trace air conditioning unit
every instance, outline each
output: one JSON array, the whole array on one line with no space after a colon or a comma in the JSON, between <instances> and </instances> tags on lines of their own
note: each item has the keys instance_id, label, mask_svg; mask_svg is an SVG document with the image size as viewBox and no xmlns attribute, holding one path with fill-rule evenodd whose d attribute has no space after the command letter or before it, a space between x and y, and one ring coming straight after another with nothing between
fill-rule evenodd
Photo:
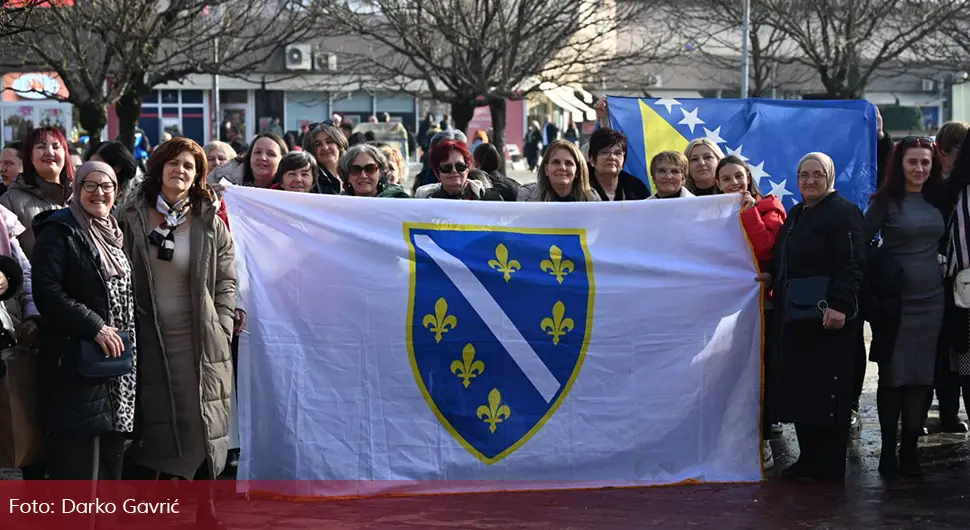
<instances>
[{"instance_id":1,"label":"air conditioning unit","mask_svg":"<svg viewBox=\"0 0 970 530\"><path fill-rule=\"evenodd\" d=\"M922 91L927 92L934 92L935 83L932 79L922 79L921 82L921 87Z\"/></svg>"},{"instance_id":2,"label":"air conditioning unit","mask_svg":"<svg viewBox=\"0 0 970 530\"><path fill-rule=\"evenodd\" d=\"M327 52L318 52L314 54L314 70L325 72L337 72L337 58L335 53Z\"/></svg>"},{"instance_id":3,"label":"air conditioning unit","mask_svg":"<svg viewBox=\"0 0 970 530\"><path fill-rule=\"evenodd\" d=\"M306 71L311 70L313 65L312 52L312 46L308 44L295 44L286 46L285 51L285 69L291 71Z\"/></svg>"}]
</instances>

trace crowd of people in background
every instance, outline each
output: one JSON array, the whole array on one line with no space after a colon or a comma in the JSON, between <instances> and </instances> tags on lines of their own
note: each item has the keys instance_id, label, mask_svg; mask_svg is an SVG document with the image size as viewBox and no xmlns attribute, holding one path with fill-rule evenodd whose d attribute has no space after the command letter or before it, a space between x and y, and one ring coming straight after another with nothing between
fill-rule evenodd
<instances>
[{"instance_id":1,"label":"crowd of people in background","mask_svg":"<svg viewBox=\"0 0 970 530\"><path fill-rule=\"evenodd\" d=\"M861 323L868 319L874 332L870 357L879 364L878 407L883 444L880 471L889 476L920 474L917 440L923 434L934 385L940 402L941 430L966 433L968 426L957 417L959 388L970 389L969 293L963 276L970 266L967 123L946 123L936 138L908 137L896 143L879 127L879 185L865 214L835 191L836 167L826 153L807 153L793 169L803 201L786 212L779 198L761 193L746 162L703 138L692 141L684 151L662 151L648 162L655 189L626 172L627 137L609 127L601 104L601 123L581 149L577 132L551 138L534 123L526 135L525 156L536 171L535 183L522 184L503 173L504 155L480 132L470 139L461 131L426 119L418 133L423 165L410 186L406 158L398 147L357 136L339 118L307 125L299 138L285 138L270 130L260 133L243 148L219 141L203 146L181 136L161 142L141 165L128 147L115 140L92 144L83 155L70 147L59 128L40 128L0 151L0 219L0 298L7 298L0 318L13 341L39 350L39 399L46 458L23 467L27 479L214 478L233 465L230 403L239 334L246 330L245 275L236 273L231 214L219 198L227 184L291 192L378 198L564 202L658 200L722 194L737 196L742 224L752 245L764 287L765 401L762 430L765 468L774 465L770 440L783 422L795 424L800 459L783 473L787 477L838 480L844 478L847 441L862 429L858 406L866 364ZM211 499L200 499L210 508L199 513L207 523L216 519ZM118 362L106 367L89 358L93 351Z\"/></svg>"}]
</instances>

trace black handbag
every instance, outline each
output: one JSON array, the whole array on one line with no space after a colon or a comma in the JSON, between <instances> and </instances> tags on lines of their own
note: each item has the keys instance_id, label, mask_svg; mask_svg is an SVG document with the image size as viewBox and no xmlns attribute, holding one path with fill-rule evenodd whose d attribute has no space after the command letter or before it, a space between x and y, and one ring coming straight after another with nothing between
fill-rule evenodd
<instances>
[{"instance_id":1,"label":"black handbag","mask_svg":"<svg viewBox=\"0 0 970 530\"><path fill-rule=\"evenodd\" d=\"M78 369L81 376L94 379L117 377L130 373L133 367L133 358L130 333L122 331L117 332L123 343L124 349L119 357L106 357L100 345L93 341L81 341L78 362Z\"/></svg>"},{"instance_id":2,"label":"black handbag","mask_svg":"<svg viewBox=\"0 0 970 530\"><path fill-rule=\"evenodd\" d=\"M788 322L803 321L821 321L825 310L828 306L826 300L830 279L826 277L789 278L786 285L786 295L787 307L786 318Z\"/></svg>"}]
</instances>

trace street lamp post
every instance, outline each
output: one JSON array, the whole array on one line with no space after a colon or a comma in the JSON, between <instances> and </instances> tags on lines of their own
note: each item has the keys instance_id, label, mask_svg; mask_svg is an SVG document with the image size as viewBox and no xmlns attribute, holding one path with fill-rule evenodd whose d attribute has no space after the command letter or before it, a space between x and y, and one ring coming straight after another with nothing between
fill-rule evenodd
<instances>
[{"instance_id":1,"label":"street lamp post","mask_svg":"<svg viewBox=\"0 0 970 530\"><path fill-rule=\"evenodd\" d=\"M750 32L750 0L742 0L742 36L743 42L742 47L741 70L741 98L747 98L749 91L749 54Z\"/></svg>"},{"instance_id":2,"label":"street lamp post","mask_svg":"<svg viewBox=\"0 0 970 530\"><path fill-rule=\"evenodd\" d=\"M222 13L222 8L220 4L214 7L212 15L217 18L216 34L213 40L213 62L214 72L212 75L212 110L213 114L211 118L213 135L212 140L221 140L220 134L221 130L221 123L219 93L220 93L218 69L220 65L219 62L219 32L221 31Z\"/></svg>"}]
</instances>

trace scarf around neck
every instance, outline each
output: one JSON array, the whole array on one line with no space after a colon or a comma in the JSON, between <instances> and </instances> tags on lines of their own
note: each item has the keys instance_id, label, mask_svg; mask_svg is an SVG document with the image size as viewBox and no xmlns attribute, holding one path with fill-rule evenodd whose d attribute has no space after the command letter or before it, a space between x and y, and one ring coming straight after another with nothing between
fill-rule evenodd
<instances>
[{"instance_id":1,"label":"scarf around neck","mask_svg":"<svg viewBox=\"0 0 970 530\"><path fill-rule=\"evenodd\" d=\"M87 213L80 203L82 194L81 187L89 174L96 173L102 173L117 185L117 178L112 168L103 162L89 162L84 163L79 169L72 183L72 192L68 207L79 226L87 232L98 252L101 265L108 277L122 276L128 271L127 259L115 250L123 248L123 234L116 219L110 214L103 218L95 217Z\"/></svg>"},{"instance_id":2,"label":"scarf around neck","mask_svg":"<svg viewBox=\"0 0 970 530\"><path fill-rule=\"evenodd\" d=\"M172 261L175 250L175 242L174 233L178 226L186 222L191 209L189 197L187 197L171 205L159 194L156 201L156 210L163 215L163 222L152 231L148 237L150 244L158 247L158 259L165 261Z\"/></svg>"}]
</instances>

